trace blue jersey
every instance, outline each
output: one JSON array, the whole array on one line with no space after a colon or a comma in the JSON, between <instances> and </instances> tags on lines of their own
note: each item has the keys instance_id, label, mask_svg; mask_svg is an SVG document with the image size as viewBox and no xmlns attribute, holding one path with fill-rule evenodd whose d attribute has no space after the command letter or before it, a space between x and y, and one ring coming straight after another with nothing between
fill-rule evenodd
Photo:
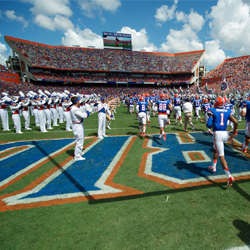
<instances>
[{"instance_id":1,"label":"blue jersey","mask_svg":"<svg viewBox=\"0 0 250 250\"><path fill-rule=\"evenodd\" d=\"M151 103L155 102L155 99L157 99L153 96L149 98L149 100Z\"/></svg>"},{"instance_id":2,"label":"blue jersey","mask_svg":"<svg viewBox=\"0 0 250 250\"><path fill-rule=\"evenodd\" d=\"M206 113L207 113L207 111L211 108L211 104L209 103L204 103L202 106L203 111Z\"/></svg>"},{"instance_id":3,"label":"blue jersey","mask_svg":"<svg viewBox=\"0 0 250 250\"><path fill-rule=\"evenodd\" d=\"M195 98L194 103L195 108L197 108L201 106L201 100L200 99L196 99Z\"/></svg>"},{"instance_id":4,"label":"blue jersey","mask_svg":"<svg viewBox=\"0 0 250 250\"><path fill-rule=\"evenodd\" d=\"M129 99L129 105L134 105L134 99L132 98L133 99Z\"/></svg>"},{"instance_id":5,"label":"blue jersey","mask_svg":"<svg viewBox=\"0 0 250 250\"><path fill-rule=\"evenodd\" d=\"M168 100L160 100L156 101L158 108L158 113L166 113L167 115L168 105L170 102L169 100Z\"/></svg>"},{"instance_id":6,"label":"blue jersey","mask_svg":"<svg viewBox=\"0 0 250 250\"><path fill-rule=\"evenodd\" d=\"M137 102L137 103L139 106L139 114L141 112L145 112L146 114L148 104L149 103L144 101L142 102Z\"/></svg>"},{"instance_id":7,"label":"blue jersey","mask_svg":"<svg viewBox=\"0 0 250 250\"><path fill-rule=\"evenodd\" d=\"M246 115L245 116L246 122L250 122L250 101L244 101L243 104L243 108L244 108L248 109L246 111Z\"/></svg>"},{"instance_id":8,"label":"blue jersey","mask_svg":"<svg viewBox=\"0 0 250 250\"><path fill-rule=\"evenodd\" d=\"M236 105L238 109L239 108L242 108L243 104L243 102L239 100L238 100Z\"/></svg>"},{"instance_id":9,"label":"blue jersey","mask_svg":"<svg viewBox=\"0 0 250 250\"><path fill-rule=\"evenodd\" d=\"M212 115L212 117L209 117L207 124L207 125L209 128L213 127L213 131L226 131L227 125L227 121L228 121L231 114L231 110L230 109L220 108L212 108L208 110L207 114ZM210 125L211 122L211 127Z\"/></svg>"},{"instance_id":10,"label":"blue jersey","mask_svg":"<svg viewBox=\"0 0 250 250\"><path fill-rule=\"evenodd\" d=\"M232 110L233 109L233 105L231 104L226 104L225 107L225 109L229 109Z\"/></svg>"},{"instance_id":11,"label":"blue jersey","mask_svg":"<svg viewBox=\"0 0 250 250\"><path fill-rule=\"evenodd\" d=\"M181 102L181 98L177 97L175 98L174 99L174 106L180 106Z\"/></svg>"}]
</instances>

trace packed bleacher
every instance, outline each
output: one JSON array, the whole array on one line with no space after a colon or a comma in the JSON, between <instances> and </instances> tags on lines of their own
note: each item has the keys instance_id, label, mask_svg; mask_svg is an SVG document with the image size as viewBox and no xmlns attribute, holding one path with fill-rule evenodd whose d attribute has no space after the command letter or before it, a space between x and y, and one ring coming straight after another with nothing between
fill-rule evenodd
<instances>
[{"instance_id":1,"label":"packed bleacher","mask_svg":"<svg viewBox=\"0 0 250 250\"><path fill-rule=\"evenodd\" d=\"M18 84L11 82L7 82L0 79L0 93L5 92L9 93L9 95L14 96L18 96L20 91L26 94L31 90L37 93L39 89L40 90L44 91L46 90L50 92L63 92L66 88L70 92L75 94L78 93L83 93L89 95L93 93L97 93L108 97L113 96L120 96L123 94L133 95L136 93L148 93L151 95L156 92L160 93L169 91L171 89L167 87L161 87L151 86L135 85L129 86L125 85L117 87L115 85L91 84L83 85L85 84L70 85L66 85L58 83L51 84L45 83L32 83L22 82Z\"/></svg>"},{"instance_id":2,"label":"packed bleacher","mask_svg":"<svg viewBox=\"0 0 250 250\"><path fill-rule=\"evenodd\" d=\"M100 71L112 71L135 72L160 72L164 73L169 72L173 73L180 72L191 72L193 68L204 53L204 51L197 51L184 53L174 54L132 51L108 49L79 48L77 47L68 47L50 46L8 37L8 41L12 48L16 48L22 55L26 57L33 66L61 69L76 70L84 70L91 71L95 70Z\"/></svg>"},{"instance_id":3,"label":"packed bleacher","mask_svg":"<svg viewBox=\"0 0 250 250\"><path fill-rule=\"evenodd\" d=\"M0 72L3 73L10 73L15 74L15 72L9 69L5 66L0 64Z\"/></svg>"},{"instance_id":4,"label":"packed bleacher","mask_svg":"<svg viewBox=\"0 0 250 250\"><path fill-rule=\"evenodd\" d=\"M160 82L163 84L178 84L185 83L185 84L190 82L193 76L191 74L187 75L179 76L170 76L167 78L161 79L163 78L151 77L137 77L125 76L127 77L117 75L113 76L107 76L89 75L85 75L79 74L69 75L68 72L54 73L48 73L41 72L37 73L33 73L33 74L37 79L41 81L54 82L74 82L78 83L85 82L101 81L108 82L132 82L130 83L136 82L134 83L143 82Z\"/></svg>"},{"instance_id":5,"label":"packed bleacher","mask_svg":"<svg viewBox=\"0 0 250 250\"><path fill-rule=\"evenodd\" d=\"M224 80L225 79L230 90L231 91L236 91L240 92L249 91L250 89L250 55L246 56L244 56L235 58L227 59L220 65L214 70L205 77L204 77L202 81L203 85L202 89L204 89L205 84L207 83L209 89L213 89L215 93L216 92L220 93L221 91L221 85Z\"/></svg>"}]
</instances>

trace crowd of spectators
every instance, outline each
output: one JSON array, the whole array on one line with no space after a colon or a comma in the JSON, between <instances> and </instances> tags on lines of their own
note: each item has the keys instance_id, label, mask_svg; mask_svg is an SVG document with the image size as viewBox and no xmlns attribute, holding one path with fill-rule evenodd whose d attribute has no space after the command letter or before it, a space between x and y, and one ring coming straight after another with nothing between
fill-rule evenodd
<instances>
[{"instance_id":1,"label":"crowd of spectators","mask_svg":"<svg viewBox=\"0 0 250 250\"><path fill-rule=\"evenodd\" d=\"M36 83L32 83L22 82L18 84L11 82L7 82L3 80L0 80L0 93L5 92L9 93L9 95L18 96L20 91L26 94L31 90L38 93L38 90L42 90L44 93L45 89L51 93L56 92L62 92L66 89L71 93L75 94L77 93L81 93L89 95L94 93L110 97L111 96L132 95L143 93L148 93L151 95L157 93L167 93L172 89L168 87L159 87L155 85L139 85L141 84L127 86L126 84L122 84L117 86L113 84L68 84L66 85L58 83L42 83L44 82Z\"/></svg>"},{"instance_id":2,"label":"crowd of spectators","mask_svg":"<svg viewBox=\"0 0 250 250\"><path fill-rule=\"evenodd\" d=\"M110 49L97 49L89 48L67 47L61 47L57 46L55 47L38 44L26 43L14 40L11 40L12 43L19 51L23 55L28 59L33 66L43 66L60 69L94 70L113 71L136 72L191 72L193 68L204 52L191 53L175 56L171 56L148 52L131 51Z\"/></svg>"},{"instance_id":3,"label":"crowd of spectators","mask_svg":"<svg viewBox=\"0 0 250 250\"><path fill-rule=\"evenodd\" d=\"M15 72L0 64L0 72L3 73L10 73L15 74Z\"/></svg>"},{"instance_id":4,"label":"crowd of spectators","mask_svg":"<svg viewBox=\"0 0 250 250\"><path fill-rule=\"evenodd\" d=\"M150 77L119 76L121 75L110 76L88 75L76 74L72 75L67 72L55 73L48 73L41 72L37 73L33 73L33 74L37 79L49 82L56 82L60 81L65 82L80 82L78 83L85 82L95 81L108 82L150 82L167 84L171 84L190 83L191 80L193 76L192 74L186 75L169 76L168 78Z\"/></svg>"},{"instance_id":5,"label":"crowd of spectators","mask_svg":"<svg viewBox=\"0 0 250 250\"><path fill-rule=\"evenodd\" d=\"M249 91L250 89L250 55L246 56L245 56L229 59L227 59L219 66L205 77L204 77L203 81L206 82L206 80L210 81L214 78L222 78L214 83L210 84L207 85L209 89L213 89L213 92L217 93L221 93L221 86L224 79L225 77L227 85L230 91L235 92L242 92ZM205 87L200 88L205 90Z\"/></svg>"},{"instance_id":6,"label":"crowd of spectators","mask_svg":"<svg viewBox=\"0 0 250 250\"><path fill-rule=\"evenodd\" d=\"M18 84L11 82L7 82L0 79L0 93L5 92L9 93L9 95L18 96L20 91L26 94L31 90L38 93L38 90L42 90L43 92L46 90L52 93L55 92L62 92L66 89L73 94L80 93L89 95L93 93L102 95L109 97L114 96L129 95L133 95L141 93L148 93L151 95L157 93L168 93L177 91L177 93L181 94L180 87L174 87L150 85L142 85L140 84L127 86L127 84L113 85L115 84L66 84L68 85L57 83L32 83L22 82ZM247 83L242 84L238 84L230 82L227 83L229 88L226 93L232 93L234 94L244 92L249 92L250 88L250 81L245 82ZM184 94L195 95L197 94L197 85L190 85L189 87L185 85L181 87ZM208 88L213 90L213 94L222 94L221 85L217 83L213 83L215 84L208 85ZM205 86L199 88L199 90L206 95Z\"/></svg>"}]
</instances>

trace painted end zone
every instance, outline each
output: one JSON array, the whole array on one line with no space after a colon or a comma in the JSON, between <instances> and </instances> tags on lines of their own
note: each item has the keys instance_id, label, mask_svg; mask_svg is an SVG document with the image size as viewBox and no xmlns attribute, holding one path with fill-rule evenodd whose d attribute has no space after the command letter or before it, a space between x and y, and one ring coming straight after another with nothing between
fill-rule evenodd
<instances>
[{"instance_id":1,"label":"painted end zone","mask_svg":"<svg viewBox=\"0 0 250 250\"><path fill-rule=\"evenodd\" d=\"M84 148L85 161L75 161L72 156L65 156L61 162L56 162L55 158L68 150L73 151L74 145L74 139L70 138L64 139L15 142L0 145L0 190L6 188L38 168L51 161L55 163L54 167L21 190L0 196L0 211L14 210L78 202L91 200L143 194L142 191L113 182L115 176L119 170L138 136L110 136L100 140L94 137ZM173 188L179 188L211 184L215 182L226 182L226 176L218 160L217 172L213 173L208 168L212 161L213 153L213 136L206 133L182 133L168 134L165 142L156 135L145 138L142 147L151 150L143 154L138 175L151 180ZM243 130L238 136L234 146L225 144L225 152L230 171L236 179L250 179L250 154L238 151L238 144L245 139Z\"/></svg>"},{"instance_id":2,"label":"painted end zone","mask_svg":"<svg viewBox=\"0 0 250 250\"><path fill-rule=\"evenodd\" d=\"M113 179L122 164L134 142L137 137L120 136L115 137L108 137L103 140L94 140L85 147L85 161L75 161L72 156L69 157L22 190L9 194L4 195L0 197L2 201L0 211L14 210L59 204L72 203L83 201L105 198L111 198L121 196L141 194L144 192L128 187L114 183Z\"/></svg>"},{"instance_id":3,"label":"painted end zone","mask_svg":"<svg viewBox=\"0 0 250 250\"><path fill-rule=\"evenodd\" d=\"M143 148L150 149L152 150L144 154L143 157L138 174L140 176L173 188L179 188L211 184L215 182L223 182L227 181L224 171L219 161L217 165L217 171L214 175L207 167L212 164L213 154L213 136L207 133L193 133L189 134L181 132L174 134L167 134L166 142L154 135L144 141ZM248 154L243 154L236 148L229 144L225 144L225 153L231 174L237 179L246 179L250 178L250 159ZM242 130L237 138L241 141L244 141L244 133Z\"/></svg>"}]
</instances>

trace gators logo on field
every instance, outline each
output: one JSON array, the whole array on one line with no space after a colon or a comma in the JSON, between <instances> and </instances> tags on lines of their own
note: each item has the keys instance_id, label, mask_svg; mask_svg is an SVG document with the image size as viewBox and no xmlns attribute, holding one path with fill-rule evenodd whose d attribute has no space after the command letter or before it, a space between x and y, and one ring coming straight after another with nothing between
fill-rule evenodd
<instances>
[{"instance_id":1,"label":"gators logo on field","mask_svg":"<svg viewBox=\"0 0 250 250\"><path fill-rule=\"evenodd\" d=\"M85 154L86 160L74 162L72 154L58 163L61 154L74 149L74 139L45 140L16 142L0 145L0 190L3 190L29 174L35 170L41 168L46 164L51 163L54 167L22 189L17 191L0 196L0 211L12 210L77 202L98 199L141 194L144 192L112 182L114 177L118 171L138 136L110 136L101 141L94 138L85 146ZM225 181L225 174L218 161L216 175L207 169L211 162L213 153L212 148L212 136L205 133L192 133L192 135L185 133L178 133L176 134L168 134L166 142L154 135L144 139L143 147L152 149L143 155L138 175L145 178L158 182L173 188L178 188L196 185L207 184L217 181ZM225 151L230 170L234 177L243 176L248 179L250 172L249 155L241 153L231 146L226 146ZM241 141L245 138L243 132L236 138Z\"/></svg>"}]
</instances>

